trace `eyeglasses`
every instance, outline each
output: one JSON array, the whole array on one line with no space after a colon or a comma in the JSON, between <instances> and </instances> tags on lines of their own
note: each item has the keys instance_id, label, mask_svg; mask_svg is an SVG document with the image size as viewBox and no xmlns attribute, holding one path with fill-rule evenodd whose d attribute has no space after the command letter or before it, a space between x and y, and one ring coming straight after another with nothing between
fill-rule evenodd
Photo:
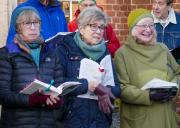
<instances>
[{"instance_id":1,"label":"eyeglasses","mask_svg":"<svg viewBox=\"0 0 180 128\"><path fill-rule=\"evenodd\" d=\"M94 4L83 4L80 6L87 7L91 7L96 5Z\"/></svg>"},{"instance_id":2,"label":"eyeglasses","mask_svg":"<svg viewBox=\"0 0 180 128\"><path fill-rule=\"evenodd\" d=\"M36 21L30 21L19 23L22 24L27 28L31 28L33 24L34 27L39 27L40 25L40 21L38 20L34 20Z\"/></svg>"},{"instance_id":3,"label":"eyeglasses","mask_svg":"<svg viewBox=\"0 0 180 128\"><path fill-rule=\"evenodd\" d=\"M151 24L147 25L149 24L145 24L143 25L135 25L138 27L142 28L144 30L148 29L146 28L154 29L155 28L154 24Z\"/></svg>"},{"instance_id":4,"label":"eyeglasses","mask_svg":"<svg viewBox=\"0 0 180 128\"><path fill-rule=\"evenodd\" d=\"M91 30L95 32L98 30L101 30L99 31L104 32L105 28L105 26L103 25L98 26L97 24L88 24L89 27L90 25Z\"/></svg>"}]
</instances>

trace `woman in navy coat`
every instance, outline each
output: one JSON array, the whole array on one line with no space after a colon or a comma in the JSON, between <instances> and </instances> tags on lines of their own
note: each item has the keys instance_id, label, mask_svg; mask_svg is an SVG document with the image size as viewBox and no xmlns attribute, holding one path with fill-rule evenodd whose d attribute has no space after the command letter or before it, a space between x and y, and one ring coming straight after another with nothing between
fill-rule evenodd
<instances>
[{"instance_id":1,"label":"woman in navy coat","mask_svg":"<svg viewBox=\"0 0 180 128\"><path fill-rule=\"evenodd\" d=\"M112 103L115 98L120 96L120 86L116 74L114 70L114 66L111 59L110 60L111 62L112 72L114 72L109 75L113 76L113 80L114 84L108 85L103 85L100 81L96 80L90 80L87 78L79 78L80 63L82 59L87 58L92 60L98 63L105 57L109 54L105 43L103 39L104 30L107 23L107 18L105 14L101 10L96 7L89 7L81 12L77 21L78 26L78 30L76 33L72 33L65 36L59 44L58 50L61 61L63 68L63 72L66 80L68 81L72 80L81 82L82 84L81 86L68 95L68 111L65 122L67 128L109 128L110 126L111 114L113 107ZM106 71L106 67L105 68Z\"/></svg>"}]
</instances>

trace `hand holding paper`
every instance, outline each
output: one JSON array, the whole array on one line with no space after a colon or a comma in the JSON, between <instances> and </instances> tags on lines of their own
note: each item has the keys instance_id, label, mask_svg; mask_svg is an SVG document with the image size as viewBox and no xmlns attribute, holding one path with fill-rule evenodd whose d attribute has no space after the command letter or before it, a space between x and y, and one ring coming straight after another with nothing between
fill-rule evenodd
<instances>
[{"instance_id":1,"label":"hand holding paper","mask_svg":"<svg viewBox=\"0 0 180 128\"><path fill-rule=\"evenodd\" d=\"M140 89L145 90L146 90L154 88L168 88L177 87L178 89L178 85L175 83L166 81L156 78L153 79L147 83Z\"/></svg>"},{"instance_id":2,"label":"hand holding paper","mask_svg":"<svg viewBox=\"0 0 180 128\"><path fill-rule=\"evenodd\" d=\"M145 90L149 90L149 92L150 100L155 101L163 102L167 102L172 99L172 98L176 96L178 85L175 83L170 82L155 78L153 79L146 84L140 89Z\"/></svg>"},{"instance_id":3,"label":"hand holding paper","mask_svg":"<svg viewBox=\"0 0 180 128\"><path fill-rule=\"evenodd\" d=\"M152 88L149 90L150 100L156 101L165 102L172 100L172 98L176 96L177 90L177 88L175 87L171 87L173 88L155 88L157 89L153 88Z\"/></svg>"},{"instance_id":4,"label":"hand holding paper","mask_svg":"<svg viewBox=\"0 0 180 128\"><path fill-rule=\"evenodd\" d=\"M45 83L36 79L28 85L22 90L21 89L20 93L27 94L31 94L39 90L39 89L44 91L42 92L46 95L51 95L56 96L61 95L65 95L70 92L72 91L81 85L81 83L79 82L66 82L62 84L58 87L57 88L53 86L50 84Z\"/></svg>"}]
</instances>

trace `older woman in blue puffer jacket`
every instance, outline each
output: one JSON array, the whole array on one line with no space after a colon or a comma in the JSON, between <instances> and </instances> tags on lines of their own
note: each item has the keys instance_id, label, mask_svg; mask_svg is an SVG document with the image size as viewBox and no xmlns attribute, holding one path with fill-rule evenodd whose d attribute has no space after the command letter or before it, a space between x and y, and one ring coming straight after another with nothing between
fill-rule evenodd
<instances>
[{"instance_id":1,"label":"older woman in blue puffer jacket","mask_svg":"<svg viewBox=\"0 0 180 128\"><path fill-rule=\"evenodd\" d=\"M6 46L0 49L0 103L2 106L0 128L5 128L56 128L58 123L57 120L58 117L57 112L61 103L61 98L50 95L44 95L39 92L34 93L30 95L19 93L25 86L32 82L35 78L47 83L50 83L51 80L54 80L54 86L58 86L63 80L62 74L62 68L59 59L56 55L43 41L40 35L41 21L37 12L35 8L29 7L28 6L17 9L12 18L17 33L12 44Z\"/></svg>"}]
</instances>

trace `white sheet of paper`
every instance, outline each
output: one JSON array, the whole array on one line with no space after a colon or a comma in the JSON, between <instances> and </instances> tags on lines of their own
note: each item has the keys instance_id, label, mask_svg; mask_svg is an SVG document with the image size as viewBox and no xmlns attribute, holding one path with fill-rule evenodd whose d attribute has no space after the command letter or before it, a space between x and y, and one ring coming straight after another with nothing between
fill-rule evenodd
<instances>
[{"instance_id":1,"label":"white sheet of paper","mask_svg":"<svg viewBox=\"0 0 180 128\"><path fill-rule=\"evenodd\" d=\"M79 77L80 79L83 78L87 79L89 81L95 81L99 83L103 82L102 81L102 72L99 71L99 67L100 65L94 61L86 58L85 58L81 60L80 66Z\"/></svg>"},{"instance_id":2,"label":"white sheet of paper","mask_svg":"<svg viewBox=\"0 0 180 128\"><path fill-rule=\"evenodd\" d=\"M101 61L99 65L97 62L96 62L90 59L85 58L81 60L80 66L79 77L80 78L84 78L88 80L89 81L95 81L99 83L100 83L105 86L108 85L113 86L115 85L114 80L113 72L112 68L111 57L112 56L109 55L105 56ZM104 69L104 72L102 72L98 69L101 67L105 68Z\"/></svg>"},{"instance_id":3,"label":"white sheet of paper","mask_svg":"<svg viewBox=\"0 0 180 128\"><path fill-rule=\"evenodd\" d=\"M100 65L104 67L105 71L105 73L103 75L102 81L102 85L106 85L115 86L114 78L112 66L111 57L112 56L108 55L104 57L100 63Z\"/></svg>"},{"instance_id":4,"label":"white sheet of paper","mask_svg":"<svg viewBox=\"0 0 180 128\"><path fill-rule=\"evenodd\" d=\"M143 90L147 90L151 88L166 88L177 87L178 89L178 85L176 83L170 82L156 78L153 79L144 85L141 89Z\"/></svg>"}]
</instances>

